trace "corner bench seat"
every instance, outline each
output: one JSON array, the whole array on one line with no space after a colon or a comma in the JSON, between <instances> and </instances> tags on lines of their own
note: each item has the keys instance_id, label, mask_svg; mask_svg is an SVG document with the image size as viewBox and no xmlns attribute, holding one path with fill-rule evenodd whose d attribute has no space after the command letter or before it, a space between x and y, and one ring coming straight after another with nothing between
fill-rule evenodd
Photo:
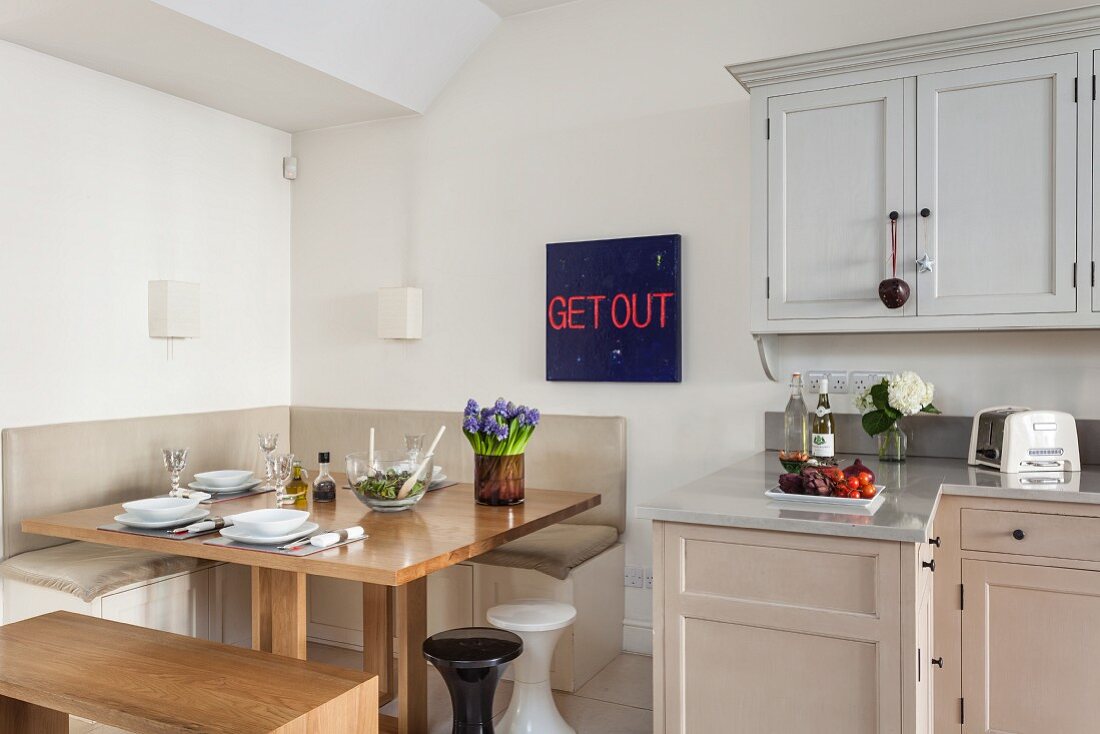
<instances>
[{"instance_id":1,"label":"corner bench seat","mask_svg":"<svg viewBox=\"0 0 1100 734\"><path fill-rule=\"evenodd\" d=\"M513 568L535 570L560 580L565 580L573 569L609 548L618 541L618 531L615 527L600 525L557 524L510 542L473 559L476 563Z\"/></svg>"},{"instance_id":2,"label":"corner bench seat","mask_svg":"<svg viewBox=\"0 0 1100 734\"><path fill-rule=\"evenodd\" d=\"M214 563L188 557L115 547L78 541L19 554L0 563L0 574L5 578L72 594L87 603L130 584L151 581L176 574L195 571Z\"/></svg>"}]
</instances>

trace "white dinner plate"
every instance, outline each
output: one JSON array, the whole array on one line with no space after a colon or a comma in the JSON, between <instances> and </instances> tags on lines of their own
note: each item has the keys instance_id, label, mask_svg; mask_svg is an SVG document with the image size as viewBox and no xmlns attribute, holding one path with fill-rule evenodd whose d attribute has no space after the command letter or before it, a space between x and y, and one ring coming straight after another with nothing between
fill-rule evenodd
<instances>
[{"instance_id":1,"label":"white dinner plate","mask_svg":"<svg viewBox=\"0 0 1100 734\"><path fill-rule=\"evenodd\" d=\"M439 474L435 476L429 486L429 490L432 488L437 486L448 481L448 477L443 474Z\"/></svg>"},{"instance_id":2,"label":"white dinner plate","mask_svg":"<svg viewBox=\"0 0 1100 734\"><path fill-rule=\"evenodd\" d=\"M210 514L210 510L206 509L197 509L183 517L165 521L148 521L142 520L130 513L125 513L115 516L114 520L119 523L128 526L144 529L156 529L176 527L189 524L206 517Z\"/></svg>"},{"instance_id":3,"label":"white dinner plate","mask_svg":"<svg viewBox=\"0 0 1100 734\"><path fill-rule=\"evenodd\" d=\"M187 486L191 489L208 493L212 495L238 493L250 490L260 485L263 481L254 479L244 484L233 487L210 487L196 482L192 482Z\"/></svg>"},{"instance_id":4,"label":"white dinner plate","mask_svg":"<svg viewBox=\"0 0 1100 734\"><path fill-rule=\"evenodd\" d=\"M308 521L291 533L280 536L253 536L234 526L222 528L220 532L222 536L237 542L260 545L280 545L301 537L307 536L319 529L319 524Z\"/></svg>"}]
</instances>

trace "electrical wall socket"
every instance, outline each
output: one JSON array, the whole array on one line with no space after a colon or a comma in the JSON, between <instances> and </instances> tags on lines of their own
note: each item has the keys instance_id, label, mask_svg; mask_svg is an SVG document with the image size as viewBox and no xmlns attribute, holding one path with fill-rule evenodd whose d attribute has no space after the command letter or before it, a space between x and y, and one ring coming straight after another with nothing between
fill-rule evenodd
<instances>
[{"instance_id":1,"label":"electrical wall socket","mask_svg":"<svg viewBox=\"0 0 1100 734\"><path fill-rule=\"evenodd\" d=\"M653 589L653 584L654 578L653 569L647 567L644 571L644 589Z\"/></svg>"},{"instance_id":2,"label":"electrical wall socket","mask_svg":"<svg viewBox=\"0 0 1100 734\"><path fill-rule=\"evenodd\" d=\"M829 392L833 394L843 394L848 392L849 386L848 373L844 371L834 370L820 370L818 371L811 371L806 374L807 382L810 394L817 394L822 380L828 380L829 388Z\"/></svg>"},{"instance_id":3,"label":"electrical wall socket","mask_svg":"<svg viewBox=\"0 0 1100 734\"><path fill-rule=\"evenodd\" d=\"M880 371L854 371L850 374L849 385L853 394L859 394L864 392L874 385L879 383L884 379L888 379L892 373Z\"/></svg>"},{"instance_id":4,"label":"electrical wall socket","mask_svg":"<svg viewBox=\"0 0 1100 734\"><path fill-rule=\"evenodd\" d=\"M645 569L641 567L636 566L626 565L624 575L624 586L634 588L644 588L645 580Z\"/></svg>"}]
</instances>

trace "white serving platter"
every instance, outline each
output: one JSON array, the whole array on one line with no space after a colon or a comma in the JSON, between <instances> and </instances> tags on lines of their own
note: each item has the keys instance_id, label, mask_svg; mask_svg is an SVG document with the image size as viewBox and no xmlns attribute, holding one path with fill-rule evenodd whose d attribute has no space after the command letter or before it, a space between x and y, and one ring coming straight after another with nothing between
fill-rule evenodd
<instances>
[{"instance_id":1,"label":"white serving platter","mask_svg":"<svg viewBox=\"0 0 1100 734\"><path fill-rule=\"evenodd\" d=\"M877 492L875 497L867 499L855 499L816 495L784 493L778 485L763 493L770 499L785 502L818 505L827 505L839 508L845 507L856 508L866 508L877 502L882 497L886 490L885 485L875 485Z\"/></svg>"}]
</instances>

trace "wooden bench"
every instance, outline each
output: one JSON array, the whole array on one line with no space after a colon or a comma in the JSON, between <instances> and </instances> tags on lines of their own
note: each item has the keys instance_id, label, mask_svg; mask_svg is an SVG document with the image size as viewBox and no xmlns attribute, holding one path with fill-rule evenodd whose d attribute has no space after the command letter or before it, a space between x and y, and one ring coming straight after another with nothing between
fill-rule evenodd
<instances>
[{"instance_id":1,"label":"wooden bench","mask_svg":"<svg viewBox=\"0 0 1100 734\"><path fill-rule=\"evenodd\" d=\"M222 734L321 734L375 734L378 730L378 676L176 635L66 612L56 612L0 627L0 731L40 734L68 734L70 714L138 733L203 732Z\"/></svg>"}]
</instances>

